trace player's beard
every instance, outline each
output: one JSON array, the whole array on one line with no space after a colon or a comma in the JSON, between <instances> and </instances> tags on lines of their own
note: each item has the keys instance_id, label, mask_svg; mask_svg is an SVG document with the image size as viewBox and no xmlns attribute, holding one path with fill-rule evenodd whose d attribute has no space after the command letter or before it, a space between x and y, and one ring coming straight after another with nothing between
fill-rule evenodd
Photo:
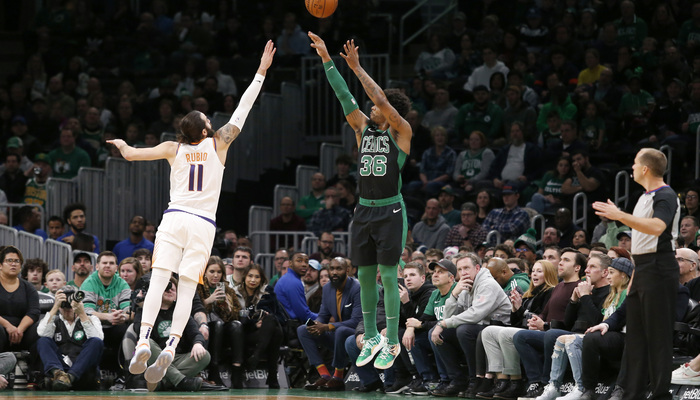
<instances>
[{"instance_id":1,"label":"player's beard","mask_svg":"<svg viewBox=\"0 0 700 400\"><path fill-rule=\"evenodd\" d=\"M215 133L215 131L214 130L210 128L206 128L207 130L207 137L213 137Z\"/></svg>"}]
</instances>

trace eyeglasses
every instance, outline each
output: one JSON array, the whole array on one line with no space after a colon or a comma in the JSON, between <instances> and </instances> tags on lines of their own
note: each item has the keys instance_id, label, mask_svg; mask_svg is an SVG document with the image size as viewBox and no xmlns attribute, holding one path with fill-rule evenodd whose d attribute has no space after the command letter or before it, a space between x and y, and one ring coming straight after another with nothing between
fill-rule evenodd
<instances>
[{"instance_id":1,"label":"eyeglasses","mask_svg":"<svg viewBox=\"0 0 700 400\"><path fill-rule=\"evenodd\" d=\"M4 262L8 264L21 264L21 260L19 259L5 259Z\"/></svg>"},{"instance_id":2,"label":"eyeglasses","mask_svg":"<svg viewBox=\"0 0 700 400\"><path fill-rule=\"evenodd\" d=\"M531 250L528 248L519 248L514 250L519 253L521 252L525 252Z\"/></svg>"},{"instance_id":3,"label":"eyeglasses","mask_svg":"<svg viewBox=\"0 0 700 400\"><path fill-rule=\"evenodd\" d=\"M681 257L676 257L676 261L679 262L685 261L688 262L692 263L696 263L695 261Z\"/></svg>"},{"instance_id":4,"label":"eyeglasses","mask_svg":"<svg viewBox=\"0 0 700 400\"><path fill-rule=\"evenodd\" d=\"M686 195L686 199L696 199L699 197L696 195Z\"/></svg>"},{"instance_id":5,"label":"eyeglasses","mask_svg":"<svg viewBox=\"0 0 700 400\"><path fill-rule=\"evenodd\" d=\"M334 244L334 241L328 241L320 240L319 242L323 244Z\"/></svg>"}]
</instances>

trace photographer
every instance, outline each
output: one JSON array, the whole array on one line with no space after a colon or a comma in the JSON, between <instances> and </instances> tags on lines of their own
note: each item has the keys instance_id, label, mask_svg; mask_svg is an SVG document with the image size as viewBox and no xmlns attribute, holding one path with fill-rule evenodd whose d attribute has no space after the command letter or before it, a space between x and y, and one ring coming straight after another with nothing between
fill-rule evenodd
<instances>
[{"instance_id":1,"label":"photographer","mask_svg":"<svg viewBox=\"0 0 700 400\"><path fill-rule=\"evenodd\" d=\"M211 256L203 277L203 284L198 285L197 292L203 303L209 318L210 338L208 347L211 355L211 361L209 367L209 377L218 384L240 389L242 385L243 377L242 363L243 359L243 332L241 323L238 319L241 308L234 289L227 285L225 278L225 269L223 261L217 256ZM233 366L233 374L229 379L229 368L223 360L229 360L228 364Z\"/></svg>"},{"instance_id":2,"label":"photographer","mask_svg":"<svg viewBox=\"0 0 700 400\"><path fill-rule=\"evenodd\" d=\"M104 336L100 320L95 315L87 316L82 301L83 293L73 286L66 286L56 292L56 300L52 308L40 322L37 329L38 335L37 349L44 367L44 374L51 380L51 385L48 389L59 391L66 390L80 386L86 389L96 381L97 368L104 348L103 343Z\"/></svg>"},{"instance_id":3,"label":"photographer","mask_svg":"<svg viewBox=\"0 0 700 400\"><path fill-rule=\"evenodd\" d=\"M269 389L278 389L279 385L277 377L277 361L279 357L279 349L283 339L283 333L280 323L286 322L286 314L278 302L274 291L267 284L268 280L262 268L256 264L251 264L244 272L244 281L234 288L241 308L241 321L243 325L246 347L255 349L253 353L247 360L247 368L255 369L262 357L266 359L266 368L268 373L267 384Z\"/></svg>"}]
</instances>

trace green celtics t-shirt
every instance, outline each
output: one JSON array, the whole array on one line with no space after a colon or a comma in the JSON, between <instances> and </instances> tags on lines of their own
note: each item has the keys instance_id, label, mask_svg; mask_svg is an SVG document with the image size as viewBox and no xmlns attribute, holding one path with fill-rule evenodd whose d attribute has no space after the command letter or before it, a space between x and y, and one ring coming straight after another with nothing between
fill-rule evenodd
<instances>
[{"instance_id":1,"label":"green celtics t-shirt","mask_svg":"<svg viewBox=\"0 0 700 400\"><path fill-rule=\"evenodd\" d=\"M452 292L457 283L458 282L454 282L450 289L445 295L441 295L440 290L435 290L433 291L424 311L424 314L430 315L434 315L438 321L444 320L444 314L445 304Z\"/></svg>"}]
</instances>

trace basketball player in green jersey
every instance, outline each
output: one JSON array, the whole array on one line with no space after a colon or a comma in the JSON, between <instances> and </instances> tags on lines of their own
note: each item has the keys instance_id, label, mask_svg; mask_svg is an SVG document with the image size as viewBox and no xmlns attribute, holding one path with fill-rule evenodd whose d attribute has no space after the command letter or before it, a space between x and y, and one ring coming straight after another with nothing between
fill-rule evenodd
<instances>
[{"instance_id":1,"label":"basketball player in green jersey","mask_svg":"<svg viewBox=\"0 0 700 400\"><path fill-rule=\"evenodd\" d=\"M366 365L379 353L374 363L377 369L390 369L399 353L398 322L400 303L397 278L397 269L405 242L407 230L406 212L401 193L401 171L410 151L412 129L404 117L410 109L410 101L406 95L395 89L382 90L360 65L358 51L353 41L346 42L342 56L362 84L370 100L374 103L369 118L361 112L356 102L330 57L322 39L309 31L313 47L322 59L325 72L329 82L341 104L348 123L354 130L359 150L358 175L360 200L355 212L351 234L351 256L353 264L359 266L358 277L360 282L365 338L362 350L356 362L358 366ZM376 325L376 313L378 298L376 279L377 267L381 273L387 321L386 337L379 335Z\"/></svg>"}]
</instances>

